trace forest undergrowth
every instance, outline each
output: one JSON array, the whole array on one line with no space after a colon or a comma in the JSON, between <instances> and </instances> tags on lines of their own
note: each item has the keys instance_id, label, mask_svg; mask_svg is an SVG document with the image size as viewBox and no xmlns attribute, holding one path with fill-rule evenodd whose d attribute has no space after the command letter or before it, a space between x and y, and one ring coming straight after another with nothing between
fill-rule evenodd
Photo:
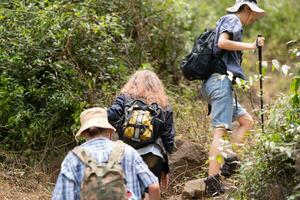
<instances>
[{"instance_id":1,"label":"forest undergrowth","mask_svg":"<svg viewBox=\"0 0 300 200\"><path fill-rule=\"evenodd\" d=\"M232 0L217 1L205 0L200 2L195 0L113 0L109 1L97 0L67 1L1 0L0 6L0 199L12 199L23 198L34 199L39 197L49 199L61 164L65 154L77 144L72 134L79 128L79 115L83 109L95 106L108 107L128 77L137 69L149 69L155 71L163 81L175 113L176 127L176 139L191 141L202 145L203 152L207 152L210 139L210 120L207 114L207 105L202 101L198 91L201 82L189 82L183 78L179 66L183 57L190 50L194 40L205 28L214 26L217 19L225 13L224 9L232 5ZM296 156L299 151L299 76L300 49L298 25L300 4L295 0L286 1L275 0L271 1L261 1L260 5L268 12L267 17L245 30L245 41L253 41L259 33L266 37L266 45L263 50L264 92L266 124L266 134L261 134L259 123L259 96L257 52L244 53L243 67L248 77L248 82L237 91L239 100L248 110L256 121L255 131L249 137L250 145L244 149L245 162L241 169L239 180L239 190L234 194L236 199L269 199L273 187L280 192L275 196L293 199L299 198L299 167L300 158ZM199 177L206 176L201 170Z\"/></svg>"}]
</instances>

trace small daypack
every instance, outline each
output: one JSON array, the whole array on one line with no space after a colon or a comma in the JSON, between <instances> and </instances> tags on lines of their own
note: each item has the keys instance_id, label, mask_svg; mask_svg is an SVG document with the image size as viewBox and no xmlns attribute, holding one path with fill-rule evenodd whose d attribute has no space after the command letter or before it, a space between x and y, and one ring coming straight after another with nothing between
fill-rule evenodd
<instances>
[{"instance_id":1,"label":"small daypack","mask_svg":"<svg viewBox=\"0 0 300 200\"><path fill-rule=\"evenodd\" d=\"M214 44L216 36L216 29L206 29L205 32L198 37L190 54L187 55L181 64L181 69L185 78L189 80L204 80L208 79L210 75L216 71L217 66L225 69L221 71L226 73L226 68L223 62L220 58L223 56L224 52L221 53L220 57L216 57L213 52Z\"/></svg>"},{"instance_id":2,"label":"small daypack","mask_svg":"<svg viewBox=\"0 0 300 200\"><path fill-rule=\"evenodd\" d=\"M92 199L97 200L128 200L124 174L120 163L122 159L125 148L125 144L121 141L117 141L115 147L112 151L107 164L98 164L96 160L86 153L84 147L79 146L74 148L72 151L86 166L84 171L84 175L83 180L81 184L80 197L81 200L88 200Z\"/></svg>"},{"instance_id":3,"label":"small daypack","mask_svg":"<svg viewBox=\"0 0 300 200\"><path fill-rule=\"evenodd\" d=\"M124 114L124 118L122 119L122 123L119 130L119 134L121 138L124 142L137 149L144 147L155 142L161 135L162 130L164 125L164 114L161 108L157 103L153 103L149 105L141 99L134 99L136 100L129 99L125 105Z\"/></svg>"}]
</instances>

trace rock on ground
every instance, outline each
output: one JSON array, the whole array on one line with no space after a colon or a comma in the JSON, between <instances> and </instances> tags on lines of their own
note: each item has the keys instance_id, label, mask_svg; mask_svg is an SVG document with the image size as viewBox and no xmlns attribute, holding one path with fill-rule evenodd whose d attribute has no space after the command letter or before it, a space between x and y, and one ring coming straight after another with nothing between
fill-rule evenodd
<instances>
[{"instance_id":1,"label":"rock on ground","mask_svg":"<svg viewBox=\"0 0 300 200\"><path fill-rule=\"evenodd\" d=\"M190 199L196 199L194 198L200 199L204 198L204 194L205 186L204 179L196 179L194 180L189 181L185 184L184 189L182 194L182 198L183 200Z\"/></svg>"},{"instance_id":2,"label":"rock on ground","mask_svg":"<svg viewBox=\"0 0 300 200\"><path fill-rule=\"evenodd\" d=\"M169 159L170 167L170 185L169 190L164 194L168 197L164 199L175 199L173 200L181 199L181 194L183 190L183 187L186 181L191 179L198 175L200 171L203 171L203 168L207 159L207 153L205 149L204 145L203 145L188 141L184 141L178 140L176 143L176 148L175 152L171 155Z\"/></svg>"}]
</instances>

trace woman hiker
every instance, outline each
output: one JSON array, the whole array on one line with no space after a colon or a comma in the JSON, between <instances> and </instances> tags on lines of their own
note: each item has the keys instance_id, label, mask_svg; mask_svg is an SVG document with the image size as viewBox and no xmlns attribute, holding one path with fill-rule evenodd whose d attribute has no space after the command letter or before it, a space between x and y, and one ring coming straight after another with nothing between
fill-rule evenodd
<instances>
[{"instance_id":1,"label":"woman hiker","mask_svg":"<svg viewBox=\"0 0 300 200\"><path fill-rule=\"evenodd\" d=\"M112 106L107 110L108 118L111 124L113 124L116 128L120 139L131 145L131 141L128 137L130 131L135 132L131 134L136 136L136 131L139 131L141 126L144 126L143 123L147 123L147 115L142 115L141 119L133 117L131 127L127 124L125 125L126 118L125 113L130 111L128 109L135 109L135 108L128 106L135 102L137 103L144 104L143 107L154 106L153 109L158 109L161 114L159 118L162 122L159 126L154 123L152 128L154 133L159 136L155 141L151 142L145 146L139 147L139 142L134 142L133 148L134 146L150 169L158 178L162 189L166 189L168 185L169 173L168 154L172 153L174 145L174 133L173 112L170 106L167 95L165 93L163 85L159 78L154 72L147 70L140 70L131 76L131 77L121 90ZM149 131L146 127L143 133L142 137L147 134L144 132ZM138 121L141 124L133 124ZM141 138L133 138L136 140Z\"/></svg>"},{"instance_id":2,"label":"woman hiker","mask_svg":"<svg viewBox=\"0 0 300 200\"><path fill-rule=\"evenodd\" d=\"M228 76L220 73L214 73L204 82L201 90L204 97L211 106L213 133L213 139L209 151L209 163L208 176L205 180L205 192L206 196L217 196L225 192L220 179L220 174L227 177L234 173L238 166L238 157L236 155L231 155L225 158L223 166L217 161L216 156L221 155L222 138L230 130L232 130L232 122L237 121L240 125L232 131L231 138L231 144L238 146L242 144L245 132L253 127L253 119L245 109L241 105L237 103L233 97L233 90L232 92L233 83ZM216 26L217 34L214 49L214 54L224 53L221 58L227 69L227 74L233 74L233 79L238 78L245 79L245 75L241 66L243 50L254 50L260 47L264 46L264 37L259 37L252 43L242 42L243 26L249 25L265 15L265 11L258 6L258 2L255 0L236 0L235 5L227 9L228 14L219 19Z\"/></svg>"}]
</instances>

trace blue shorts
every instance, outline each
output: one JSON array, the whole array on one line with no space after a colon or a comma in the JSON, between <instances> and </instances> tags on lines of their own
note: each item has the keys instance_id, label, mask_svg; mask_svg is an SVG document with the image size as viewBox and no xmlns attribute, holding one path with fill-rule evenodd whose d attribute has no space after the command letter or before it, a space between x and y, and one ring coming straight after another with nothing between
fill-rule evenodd
<instances>
[{"instance_id":1,"label":"blue shorts","mask_svg":"<svg viewBox=\"0 0 300 200\"><path fill-rule=\"evenodd\" d=\"M227 76L216 73L213 73L203 84L201 90L202 95L207 102L211 105L212 125L215 128L224 128L230 130L232 129L232 122L242 116L248 113L246 111L238 102L237 104L237 108L234 98L233 99L232 82Z\"/></svg>"}]
</instances>

